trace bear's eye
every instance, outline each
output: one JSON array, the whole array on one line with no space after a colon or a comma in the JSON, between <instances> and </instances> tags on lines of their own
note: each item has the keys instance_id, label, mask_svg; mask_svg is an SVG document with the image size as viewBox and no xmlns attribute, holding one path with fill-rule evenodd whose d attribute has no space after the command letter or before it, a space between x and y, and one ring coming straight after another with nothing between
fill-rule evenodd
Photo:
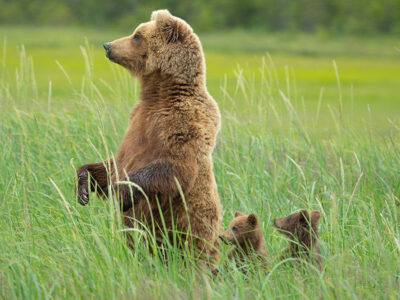
<instances>
[{"instance_id":1,"label":"bear's eye","mask_svg":"<svg viewBox=\"0 0 400 300\"><path fill-rule=\"evenodd\" d=\"M234 226L230 229L232 229L232 231L236 232L238 229L236 226Z\"/></svg>"},{"instance_id":2,"label":"bear's eye","mask_svg":"<svg viewBox=\"0 0 400 300\"><path fill-rule=\"evenodd\" d=\"M134 40L137 41L140 39L140 35L139 34L135 34L133 37Z\"/></svg>"}]
</instances>

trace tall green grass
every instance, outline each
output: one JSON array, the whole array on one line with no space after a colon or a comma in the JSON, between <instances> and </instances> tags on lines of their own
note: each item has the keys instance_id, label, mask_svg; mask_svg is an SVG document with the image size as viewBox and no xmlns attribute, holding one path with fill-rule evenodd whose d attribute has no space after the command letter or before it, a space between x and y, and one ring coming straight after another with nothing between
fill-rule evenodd
<instances>
[{"instance_id":1,"label":"tall green grass","mask_svg":"<svg viewBox=\"0 0 400 300\"><path fill-rule=\"evenodd\" d=\"M263 229L269 254L270 273L266 274L256 265L246 276L226 257L229 247L222 245L219 277L214 278L198 270L190 256L184 262L174 246L167 247L168 265L163 264L161 257L149 255L145 236L141 230L130 230L136 251L130 251L125 239L126 230L112 201L104 201L93 196L87 208L78 205L73 192L75 168L84 163L103 160L117 149L127 122L129 110L137 98L138 86L119 66L111 66L112 78L107 81L94 81L93 56L91 46L87 45L80 49L85 60L85 70L78 88L72 84L65 66L57 64L71 90L69 95L54 101L51 80L45 95L37 92L33 61L23 48L19 49L20 57L19 65L14 71L5 67L6 56L3 52L0 88L0 163L0 295L6 299L56 299L65 298L92 299L151 298L168 299L297 298L305 299L400 298L399 160L399 123L395 120L386 124L384 135L372 126L373 112L363 121L362 128L351 119L352 109L342 104L351 101L341 89L340 66L331 68L337 77L338 102L325 103L323 90L317 102L306 103L297 92L295 76L288 70L284 81L280 80L273 59L267 56L260 60L257 74L238 68L235 80L227 79L222 82L219 102L224 123L214 153L214 169L223 210L224 226L228 224L235 210L257 213ZM322 273L312 266L299 268L288 261L278 261L279 254L286 246L287 240L272 228L272 219L301 208L321 210L320 243L323 260ZM111 98L105 102L104 92Z\"/></svg>"}]
</instances>

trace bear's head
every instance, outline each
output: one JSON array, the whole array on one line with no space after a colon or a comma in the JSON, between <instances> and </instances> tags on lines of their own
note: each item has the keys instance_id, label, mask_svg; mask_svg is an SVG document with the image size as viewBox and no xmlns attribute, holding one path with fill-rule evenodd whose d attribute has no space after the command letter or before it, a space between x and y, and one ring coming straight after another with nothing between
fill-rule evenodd
<instances>
[{"instance_id":1,"label":"bear's head","mask_svg":"<svg viewBox=\"0 0 400 300\"><path fill-rule=\"evenodd\" d=\"M247 215L237 211L234 218L230 223L228 229L219 236L222 241L242 247L246 245L254 245L259 242L261 238L260 234L262 235L261 231L259 227L257 217L254 213Z\"/></svg>"},{"instance_id":2,"label":"bear's head","mask_svg":"<svg viewBox=\"0 0 400 300\"><path fill-rule=\"evenodd\" d=\"M160 72L161 75L173 76L182 79L183 81L192 80L200 76L204 76L204 57L200 41L190 26L185 21L170 14L168 10L157 10L152 13L150 22L140 24L131 35L113 41L103 45L106 50L106 56L112 61L119 64L127 69L135 76L144 76L149 75L155 72Z\"/></svg>"},{"instance_id":3,"label":"bear's head","mask_svg":"<svg viewBox=\"0 0 400 300\"><path fill-rule=\"evenodd\" d=\"M318 223L321 215L319 211L313 211L310 213L306 210L301 210L285 217L279 218L274 218L274 225L279 231L288 236L291 240L300 242L300 243L305 245L310 246L312 240L314 240L318 233Z\"/></svg>"}]
</instances>

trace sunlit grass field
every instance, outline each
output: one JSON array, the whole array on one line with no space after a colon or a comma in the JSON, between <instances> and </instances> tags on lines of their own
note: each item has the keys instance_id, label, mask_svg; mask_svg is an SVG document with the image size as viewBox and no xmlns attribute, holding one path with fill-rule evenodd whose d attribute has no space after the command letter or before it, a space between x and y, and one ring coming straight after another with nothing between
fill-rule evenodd
<instances>
[{"instance_id":1,"label":"sunlit grass field","mask_svg":"<svg viewBox=\"0 0 400 300\"><path fill-rule=\"evenodd\" d=\"M116 151L127 123L129 112L137 99L139 87L126 71L105 59L101 44L129 33L101 29L0 27L2 46L0 70L0 296L5 299L122 299L177 299L287 298L292 299L398 299L400 295L400 166L399 135L400 121L400 41L390 37L355 38L318 35L231 32L200 35L206 55L208 88L219 104L223 123L214 154L214 169L223 210L224 228L237 210L259 215L267 244L270 271L267 275L255 264L246 276L225 257L229 248L222 244L219 276L214 278L197 270L189 253L185 263L172 245L167 249L168 267L159 257L149 255L142 231L130 231L136 246L133 253L126 245L123 226L111 200L103 201L93 196L87 208L78 205L73 192L75 168L84 163L102 160ZM280 254L288 242L272 228L272 219L301 208L321 210L320 241L323 264L322 273L312 266L300 268L290 261L279 261Z\"/></svg>"},{"instance_id":2,"label":"sunlit grass field","mask_svg":"<svg viewBox=\"0 0 400 300\"><path fill-rule=\"evenodd\" d=\"M398 86L400 85L400 39L385 37L360 38L352 37L340 37L320 35L251 33L241 32L229 32L225 33L205 34L200 35L206 55L208 88L221 105L223 92L220 86L225 86L229 92L235 92L238 69L249 80L254 80L257 93L262 88L260 70L262 65L261 58L267 54L271 55L278 80L283 90L291 89L291 100L297 104L308 103L307 112L313 117L322 93L321 111L329 114L328 105L337 106L341 92L346 114L352 113L351 118L360 121L369 117L369 111L373 111L373 124L385 126L388 118L396 118L400 107L400 94ZM71 28L54 28L0 27L0 35L6 48L4 61L8 70L5 74L11 83L15 77L15 69L20 63L20 46L24 45L27 55L33 57L36 83L39 94L43 95L48 92L48 82L52 82L53 98L65 102L65 97L71 97L71 84L75 89L79 89L86 66L80 46L90 45L89 53L93 70L91 77L105 97L106 102L114 102L105 83L112 81L115 76L112 63L108 62L104 55L103 43L130 34L133 29L122 31L110 31L103 29ZM245 101L236 101L241 105L246 105ZM338 77L342 86L338 90ZM338 67L335 71L334 61Z\"/></svg>"}]
</instances>

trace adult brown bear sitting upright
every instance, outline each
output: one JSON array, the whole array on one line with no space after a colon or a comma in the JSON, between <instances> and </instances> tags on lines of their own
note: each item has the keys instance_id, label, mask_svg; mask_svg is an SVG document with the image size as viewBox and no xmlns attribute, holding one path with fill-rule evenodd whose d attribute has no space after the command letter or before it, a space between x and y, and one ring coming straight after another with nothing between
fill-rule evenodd
<instances>
[{"instance_id":1,"label":"adult brown bear sitting upright","mask_svg":"<svg viewBox=\"0 0 400 300\"><path fill-rule=\"evenodd\" d=\"M207 90L205 83L205 63L201 43L192 29L185 21L173 16L166 9L152 12L151 21L138 26L132 35L104 44L108 58L124 67L140 79L141 87L140 100L131 112L129 124L114 160L84 165L77 169L78 180L77 191L79 204L85 205L89 200L89 192L96 190L105 193L110 185L117 191L124 213L125 225L134 226L133 217L141 222L156 226L156 235L161 235L162 228L172 229L174 225L179 232L191 232L192 240L199 250L202 256L206 256L215 262L218 256L217 241L221 222L220 207L214 175L211 155L220 126L220 116L218 106ZM148 202L140 191L132 186L117 183L127 180L140 186L148 197ZM182 200L176 180L178 181L185 198L186 203ZM164 218L165 228L160 220Z\"/></svg>"}]
</instances>

